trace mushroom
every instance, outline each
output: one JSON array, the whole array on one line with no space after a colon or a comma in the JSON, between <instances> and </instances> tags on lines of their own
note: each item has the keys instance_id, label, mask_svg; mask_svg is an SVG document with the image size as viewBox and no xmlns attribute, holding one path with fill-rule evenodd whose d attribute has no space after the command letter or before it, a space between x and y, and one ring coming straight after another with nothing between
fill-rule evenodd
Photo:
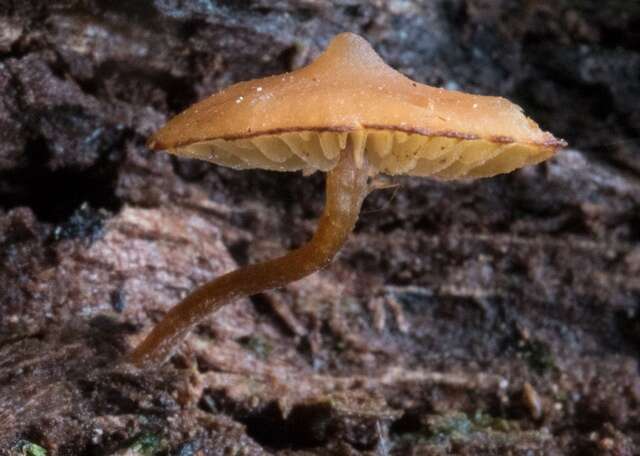
<instances>
[{"instance_id":1,"label":"mushroom","mask_svg":"<svg viewBox=\"0 0 640 456\"><path fill-rule=\"evenodd\" d=\"M325 52L309 65L292 72L236 84L197 103L172 119L149 140L149 147L238 169L257 168L280 171L327 172L325 206L316 231L309 242L281 257L235 270L202 285L169 311L128 357L136 365L163 361L197 322L231 301L298 280L328 265L344 243L357 221L362 202L370 190L369 179L377 174L428 176L445 180L493 176L547 160L566 143L543 131L514 104L503 98L474 95L432 87L414 82L388 66L364 39L351 33L342 33L334 38Z\"/></svg>"}]
</instances>

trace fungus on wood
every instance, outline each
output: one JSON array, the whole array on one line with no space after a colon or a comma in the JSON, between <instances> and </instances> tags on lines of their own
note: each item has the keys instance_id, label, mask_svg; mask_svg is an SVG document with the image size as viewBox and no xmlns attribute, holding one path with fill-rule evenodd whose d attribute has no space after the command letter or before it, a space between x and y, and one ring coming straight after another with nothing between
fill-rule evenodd
<instances>
[{"instance_id":1,"label":"fungus on wood","mask_svg":"<svg viewBox=\"0 0 640 456\"><path fill-rule=\"evenodd\" d=\"M357 221L361 205L370 188L367 180L379 173L434 177L445 180L493 176L547 160L565 144L524 115L520 107L503 98L473 95L436 88L414 82L388 66L364 39L349 32L335 37L325 52L309 65L293 72L236 84L194 105L172 119L149 140L149 147L238 169L258 168L281 171L327 172L325 206L314 235L308 243L279 258L235 270L199 287L168 312L128 357L136 365L163 361L197 322L231 301L298 280L328 265L345 241Z\"/></svg>"}]
</instances>

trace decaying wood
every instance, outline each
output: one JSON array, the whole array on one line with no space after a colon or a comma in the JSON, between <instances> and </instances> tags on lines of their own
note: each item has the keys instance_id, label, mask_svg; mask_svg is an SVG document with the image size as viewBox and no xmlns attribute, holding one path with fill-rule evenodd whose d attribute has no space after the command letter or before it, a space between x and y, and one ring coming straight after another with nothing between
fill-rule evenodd
<instances>
[{"instance_id":1,"label":"decaying wood","mask_svg":"<svg viewBox=\"0 0 640 456\"><path fill-rule=\"evenodd\" d=\"M640 128L637 32L638 9L620 1L604 9L594 2L391 1L387 2L259 1L246 2L140 1L129 7L110 2L5 2L0 5L0 453L19 454L43 447L50 454L447 454L637 454L640 386L638 371L640 276L640 182L637 154ZM332 267L290 286L235 303L199 326L167 366L142 371L123 365L119 360L166 310L195 285L237 266L272 257L306 241L322 206L322 177L229 170L148 152L144 140L174 112L234 81L285 71L310 61L334 34L346 28L364 34L391 65L425 83L509 96L573 147L545 165L487 181L451 184L399 178L397 189L376 192L367 202L353 237Z\"/></svg>"}]
</instances>

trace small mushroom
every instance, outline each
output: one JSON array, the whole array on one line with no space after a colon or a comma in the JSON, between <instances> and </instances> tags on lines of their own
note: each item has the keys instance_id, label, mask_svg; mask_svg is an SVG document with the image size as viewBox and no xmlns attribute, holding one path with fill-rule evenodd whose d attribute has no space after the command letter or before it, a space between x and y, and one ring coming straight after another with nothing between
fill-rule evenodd
<instances>
[{"instance_id":1,"label":"small mushroom","mask_svg":"<svg viewBox=\"0 0 640 456\"><path fill-rule=\"evenodd\" d=\"M566 143L543 131L514 104L503 98L473 95L436 88L414 82L388 66L364 39L349 32L335 37L325 52L309 65L293 72L236 84L194 105L172 119L149 140L149 147L238 169L258 168L282 171L327 172L325 207L314 236L308 243L279 258L238 269L201 286L168 312L129 357L137 365L164 360L197 322L231 301L298 280L328 265L343 244L356 223L362 202L370 190L368 179L379 173L435 177L443 180L492 176L546 160Z\"/></svg>"}]
</instances>

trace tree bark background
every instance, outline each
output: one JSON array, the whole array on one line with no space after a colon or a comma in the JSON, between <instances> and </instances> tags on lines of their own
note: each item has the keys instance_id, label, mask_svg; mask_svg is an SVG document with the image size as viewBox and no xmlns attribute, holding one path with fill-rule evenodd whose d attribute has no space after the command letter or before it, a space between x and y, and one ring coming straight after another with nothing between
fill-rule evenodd
<instances>
[{"instance_id":1,"label":"tree bark background","mask_svg":"<svg viewBox=\"0 0 640 456\"><path fill-rule=\"evenodd\" d=\"M131 454L593 454L637 454L640 437L640 379L638 368L640 325L640 7L631 1L515 0L266 1L262 0L0 1L0 451L7 454ZM287 287L236 303L202 324L167 365L139 372L117 362L170 306L194 286L240 264L269 258L309 238L322 205L322 177L252 171L240 172L147 151L144 140L171 116L195 101L234 82L295 69L314 58L336 33L347 30L364 35L389 64L416 80L453 89L506 96L571 146L550 162L509 175L475 182L442 183L420 179L397 179L399 190L374 193L366 202L360 224L338 260L327 270Z\"/></svg>"}]
</instances>

